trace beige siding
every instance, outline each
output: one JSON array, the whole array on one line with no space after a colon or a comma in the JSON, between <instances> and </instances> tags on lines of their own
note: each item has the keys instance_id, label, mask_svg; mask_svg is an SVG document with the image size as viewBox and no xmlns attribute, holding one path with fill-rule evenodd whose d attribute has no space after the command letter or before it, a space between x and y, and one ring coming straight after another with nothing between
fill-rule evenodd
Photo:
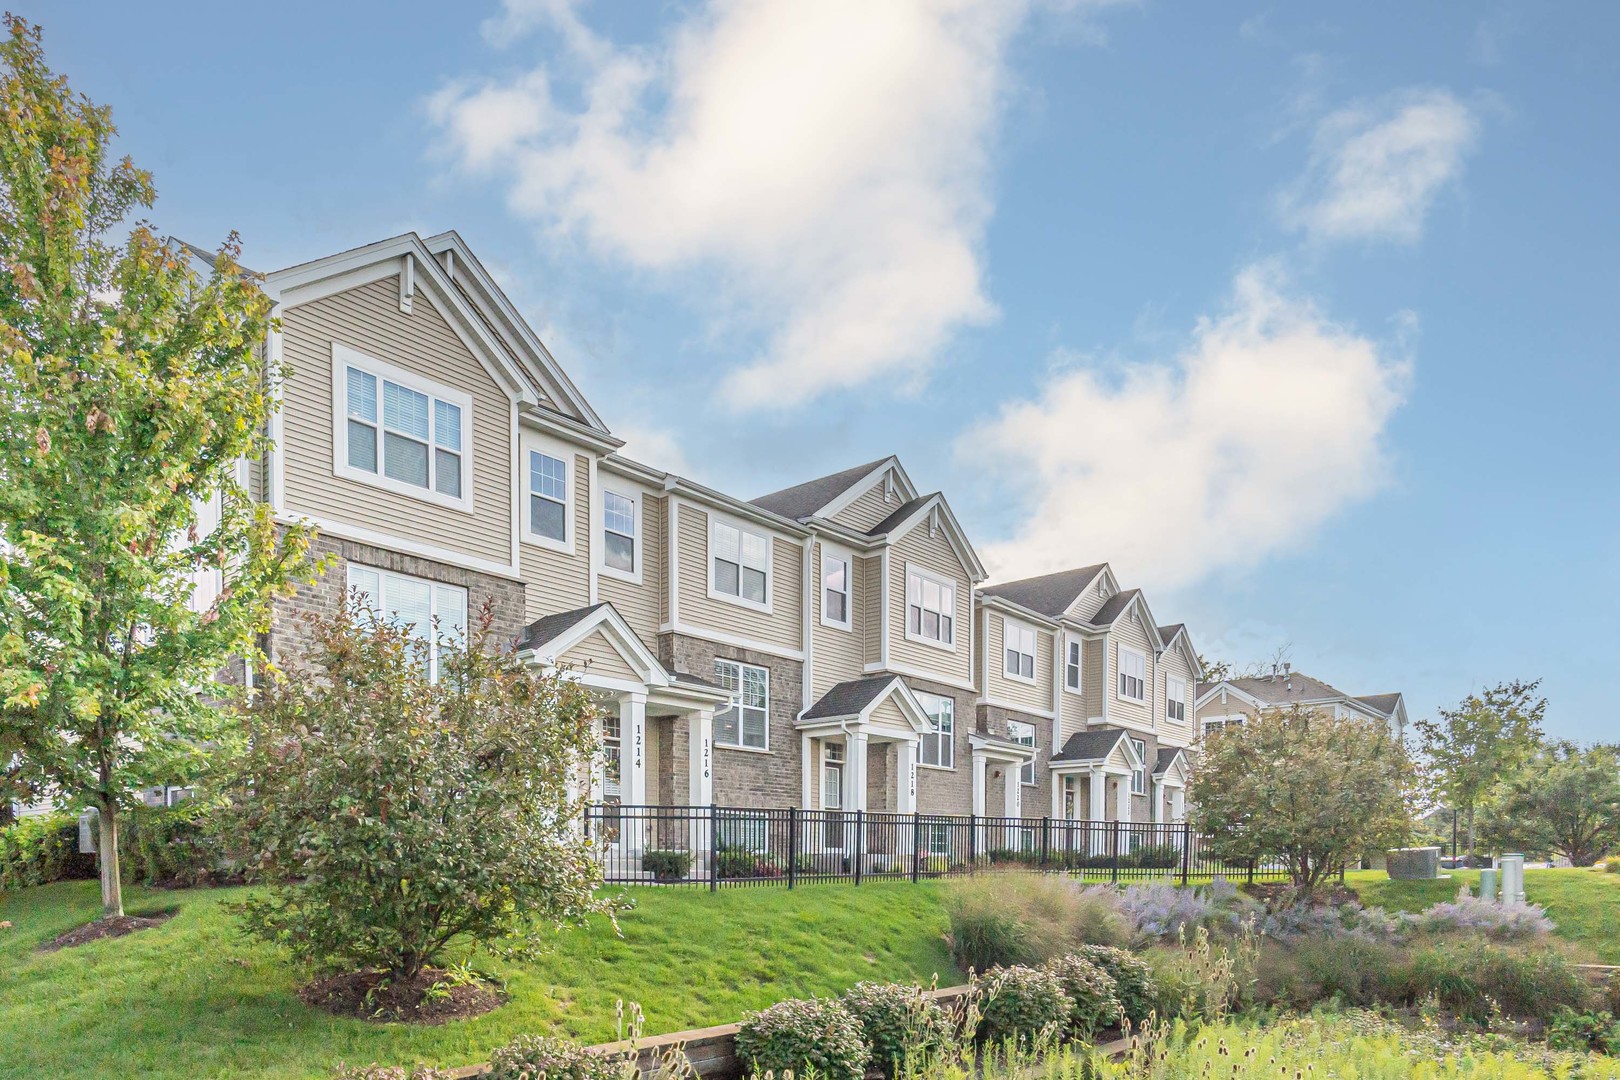
<instances>
[{"instance_id":1,"label":"beige siding","mask_svg":"<svg viewBox=\"0 0 1620 1080\"><path fill-rule=\"evenodd\" d=\"M795 651L802 650L803 549L797 541L774 536L769 612L708 596L709 570L709 514L701 507L682 502L677 513L679 585L678 616L681 623L695 631L709 629Z\"/></svg>"},{"instance_id":2,"label":"beige siding","mask_svg":"<svg viewBox=\"0 0 1620 1080\"><path fill-rule=\"evenodd\" d=\"M857 567L851 567L852 591L850 602L852 629L848 630L822 624L824 596L820 583L820 571L823 545L819 542L814 545L812 618L813 668L811 700L817 700L837 683L862 677L864 632L866 620L862 583L857 580Z\"/></svg>"},{"instance_id":3,"label":"beige siding","mask_svg":"<svg viewBox=\"0 0 1620 1080\"><path fill-rule=\"evenodd\" d=\"M1005 675L1005 636L1006 620L1002 614L987 610L983 646L988 652L988 677L986 693L992 701L1038 712L1052 712L1053 650L1051 633L1039 627L1032 627L1035 632L1035 685Z\"/></svg>"},{"instance_id":4,"label":"beige siding","mask_svg":"<svg viewBox=\"0 0 1620 1080\"><path fill-rule=\"evenodd\" d=\"M283 352L290 372L283 385L282 412L285 500L287 511L339 522L509 565L511 555L512 406L510 400L424 294L418 292L412 315L401 313L397 276L291 308L282 315ZM472 399L473 514L333 475L333 342L471 395Z\"/></svg>"},{"instance_id":5,"label":"beige siding","mask_svg":"<svg viewBox=\"0 0 1620 1080\"><path fill-rule=\"evenodd\" d=\"M968 636L971 613L971 596L968 577L959 559L940 530L931 535L926 523L913 528L889 548L889 658L891 663L964 683L972 682L971 657ZM909 562L955 583L955 650L946 649L906 638L906 567Z\"/></svg>"},{"instance_id":6,"label":"beige siding","mask_svg":"<svg viewBox=\"0 0 1620 1080\"><path fill-rule=\"evenodd\" d=\"M1182 651L1178 648L1166 651L1161 658L1161 689L1158 715L1159 719L1160 740L1167 745L1188 745L1194 736L1192 701L1196 687L1195 675ZM1186 685L1185 695L1188 702L1187 721L1182 724L1173 723L1168 717L1168 681L1171 677L1181 679Z\"/></svg>"},{"instance_id":7,"label":"beige siding","mask_svg":"<svg viewBox=\"0 0 1620 1080\"><path fill-rule=\"evenodd\" d=\"M866 532L892 514L901 504L898 490L892 498L885 499L885 485L882 478L865 491L847 507L832 516L833 520Z\"/></svg>"},{"instance_id":8,"label":"beige siding","mask_svg":"<svg viewBox=\"0 0 1620 1080\"><path fill-rule=\"evenodd\" d=\"M1060 742L1077 732L1085 729L1089 716L1085 692L1090 674L1087 669L1085 643L1081 641L1081 692L1077 693L1068 689L1064 666L1065 658L1062 652L1064 638L1059 634L1055 647L1058 651L1054 662L1059 666L1058 677L1060 685Z\"/></svg>"},{"instance_id":9,"label":"beige siding","mask_svg":"<svg viewBox=\"0 0 1620 1080\"><path fill-rule=\"evenodd\" d=\"M663 570L664 524L662 516L663 501L643 492L640 501L640 515L637 557L641 568L641 584L637 584L604 572L598 577L598 599L611 603L647 647L656 654L658 627L661 623L660 600L663 590L662 574ZM637 491L636 485L628 485L599 475L599 483L626 494Z\"/></svg>"},{"instance_id":10,"label":"beige siding","mask_svg":"<svg viewBox=\"0 0 1620 1080\"><path fill-rule=\"evenodd\" d=\"M1088 640L1084 642L1083 657L1085 667L1083 677L1083 688L1084 712L1088 722L1102 719L1104 694L1109 692L1108 680L1109 674L1105 661L1109 640L1105 637L1099 640Z\"/></svg>"},{"instance_id":11,"label":"beige siding","mask_svg":"<svg viewBox=\"0 0 1620 1080\"><path fill-rule=\"evenodd\" d=\"M863 661L867 664L877 664L881 657L883 585L882 562L880 557L856 558L857 568L856 574L858 599L862 612Z\"/></svg>"},{"instance_id":12,"label":"beige siding","mask_svg":"<svg viewBox=\"0 0 1620 1080\"><path fill-rule=\"evenodd\" d=\"M910 730L910 722L891 696L886 699L873 710L872 717L873 721L906 730Z\"/></svg>"},{"instance_id":13,"label":"beige siding","mask_svg":"<svg viewBox=\"0 0 1620 1080\"><path fill-rule=\"evenodd\" d=\"M559 664L587 669L590 674L637 681L641 678L623 658L611 642L598 630L590 634L567 651L559 660Z\"/></svg>"},{"instance_id":14,"label":"beige siding","mask_svg":"<svg viewBox=\"0 0 1620 1080\"><path fill-rule=\"evenodd\" d=\"M1108 714L1112 725L1150 730L1153 726L1154 705L1159 693L1155 691L1158 681L1154 655L1140 622L1133 613L1118 618L1108 636L1109 652ZM1146 680L1146 702L1140 704L1118 696L1119 650L1122 646L1140 652L1145 656Z\"/></svg>"},{"instance_id":15,"label":"beige siding","mask_svg":"<svg viewBox=\"0 0 1620 1080\"><path fill-rule=\"evenodd\" d=\"M1101 573L1086 586L1070 605L1066 613L1080 622L1088 622L1107 600L1107 596L1100 595L1098 589L1099 584L1106 575Z\"/></svg>"},{"instance_id":16,"label":"beige siding","mask_svg":"<svg viewBox=\"0 0 1620 1080\"><path fill-rule=\"evenodd\" d=\"M524 541L520 546L520 558L526 589L528 617L531 621L548 614L577 609L589 605L590 546L593 540L590 525L590 508L591 502L589 460L585 454L575 454L572 470L574 501L569 523L573 531L574 548L571 554ZM527 489L525 485L524 510L527 514Z\"/></svg>"}]
</instances>

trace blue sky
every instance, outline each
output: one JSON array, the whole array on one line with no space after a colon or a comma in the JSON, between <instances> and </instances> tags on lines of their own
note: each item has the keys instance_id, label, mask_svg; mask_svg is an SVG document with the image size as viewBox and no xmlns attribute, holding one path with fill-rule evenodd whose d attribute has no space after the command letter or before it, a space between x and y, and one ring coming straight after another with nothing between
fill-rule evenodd
<instances>
[{"instance_id":1,"label":"blue sky","mask_svg":"<svg viewBox=\"0 0 1620 1080\"><path fill-rule=\"evenodd\" d=\"M205 245L239 229L249 265L271 269L404 231L459 230L482 255L633 454L746 497L895 451L924 490L943 489L1000 578L1108 559L1165 622L1188 621L1200 650L1246 664L1289 642L1293 664L1356 694L1402 689L1415 717L1500 679L1544 677L1552 732L1590 740L1620 735L1609 701L1620 632L1620 449L1614 315L1620 308L1620 9L1608 4L1349 5L947 2L609 5L533 0L472 4L137 5L81 2L31 5L55 66L115 113L128 152L157 175L159 227Z\"/></svg>"}]
</instances>

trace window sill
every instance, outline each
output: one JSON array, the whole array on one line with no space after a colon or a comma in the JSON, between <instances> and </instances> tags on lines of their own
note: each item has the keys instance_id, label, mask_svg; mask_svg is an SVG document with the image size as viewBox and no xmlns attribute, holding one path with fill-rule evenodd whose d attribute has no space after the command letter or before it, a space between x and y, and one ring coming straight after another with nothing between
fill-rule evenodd
<instances>
[{"instance_id":1,"label":"window sill","mask_svg":"<svg viewBox=\"0 0 1620 1080\"><path fill-rule=\"evenodd\" d=\"M1019 674L1008 672L1003 669L1003 677L1008 681L1030 686L1038 686L1039 684L1036 678L1032 677L1025 677Z\"/></svg>"},{"instance_id":2,"label":"window sill","mask_svg":"<svg viewBox=\"0 0 1620 1080\"><path fill-rule=\"evenodd\" d=\"M708 598L718 601L767 615L774 613L770 603L760 603L717 590L711 585L708 590ZM771 588L767 582L767 596L771 595Z\"/></svg>"},{"instance_id":3,"label":"window sill","mask_svg":"<svg viewBox=\"0 0 1620 1080\"><path fill-rule=\"evenodd\" d=\"M768 747L760 748L729 744L720 743L716 741L713 745L715 749L746 753L767 755L773 753Z\"/></svg>"},{"instance_id":4,"label":"window sill","mask_svg":"<svg viewBox=\"0 0 1620 1080\"><path fill-rule=\"evenodd\" d=\"M917 764L918 769L925 769L933 771L952 773L957 771L954 765L949 766L930 764L919 762Z\"/></svg>"},{"instance_id":5,"label":"window sill","mask_svg":"<svg viewBox=\"0 0 1620 1080\"><path fill-rule=\"evenodd\" d=\"M947 643L919 635L912 634L908 629L904 635L906 640L945 652L955 653L957 651L954 641Z\"/></svg>"},{"instance_id":6,"label":"window sill","mask_svg":"<svg viewBox=\"0 0 1620 1080\"><path fill-rule=\"evenodd\" d=\"M625 582L637 586L642 586L643 580L641 573L625 571L614 567L603 565L598 568L598 573L602 576Z\"/></svg>"},{"instance_id":7,"label":"window sill","mask_svg":"<svg viewBox=\"0 0 1620 1080\"><path fill-rule=\"evenodd\" d=\"M824 617L820 619L820 625L825 627L839 630L849 634L853 632L852 622L838 622L829 620Z\"/></svg>"},{"instance_id":8,"label":"window sill","mask_svg":"<svg viewBox=\"0 0 1620 1080\"><path fill-rule=\"evenodd\" d=\"M472 499L468 497L457 498L445 495L433 489L391 479L380 473L372 473L334 461L333 476L407 498L471 515L475 513ZM463 487L470 485L471 478L463 474Z\"/></svg>"},{"instance_id":9,"label":"window sill","mask_svg":"<svg viewBox=\"0 0 1620 1080\"><path fill-rule=\"evenodd\" d=\"M573 544L567 541L558 541L530 531L523 531L520 536L521 543L552 552L569 556L573 556L575 553Z\"/></svg>"}]
</instances>

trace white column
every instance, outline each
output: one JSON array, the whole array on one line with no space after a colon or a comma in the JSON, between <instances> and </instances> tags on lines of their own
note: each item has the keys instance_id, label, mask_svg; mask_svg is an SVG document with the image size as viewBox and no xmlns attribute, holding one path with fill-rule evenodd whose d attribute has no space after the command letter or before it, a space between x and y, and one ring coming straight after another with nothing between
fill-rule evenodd
<instances>
[{"instance_id":1,"label":"white column","mask_svg":"<svg viewBox=\"0 0 1620 1080\"><path fill-rule=\"evenodd\" d=\"M1088 796L1089 808L1088 819L1091 824L1088 828L1090 852L1094 855L1103 854L1107 848L1106 834L1101 825L1106 818L1105 797L1106 774L1100 769L1094 768L1090 770Z\"/></svg>"},{"instance_id":2,"label":"white column","mask_svg":"<svg viewBox=\"0 0 1620 1080\"><path fill-rule=\"evenodd\" d=\"M1061 819L1065 816L1062 799L1063 791L1063 778L1061 774L1051 772L1050 777L1051 784L1050 815L1053 819Z\"/></svg>"},{"instance_id":3,"label":"white column","mask_svg":"<svg viewBox=\"0 0 1620 1080\"><path fill-rule=\"evenodd\" d=\"M981 819L975 828L975 849L981 856L985 850L986 827L982 820L986 812L987 760L981 753L975 752L972 756L972 813Z\"/></svg>"},{"instance_id":4,"label":"white column","mask_svg":"<svg viewBox=\"0 0 1620 1080\"><path fill-rule=\"evenodd\" d=\"M911 814L917 812L918 797L917 799L918 773L917 769L918 741L901 741L897 747L898 752L897 803L898 813Z\"/></svg>"},{"instance_id":5,"label":"white column","mask_svg":"<svg viewBox=\"0 0 1620 1080\"><path fill-rule=\"evenodd\" d=\"M1171 788L1171 821L1179 823L1185 819L1185 793L1184 788Z\"/></svg>"},{"instance_id":6,"label":"white column","mask_svg":"<svg viewBox=\"0 0 1620 1080\"><path fill-rule=\"evenodd\" d=\"M1152 784L1152 806L1151 819L1154 824L1163 823L1164 797L1164 785L1162 779L1155 779Z\"/></svg>"},{"instance_id":7,"label":"white column","mask_svg":"<svg viewBox=\"0 0 1620 1080\"><path fill-rule=\"evenodd\" d=\"M688 800L693 807L707 807L713 800L712 768L713 734L713 709L703 709L689 716L689 777ZM691 833L689 842L694 874L707 874L708 849L712 831L710 825L699 815L695 815L690 827Z\"/></svg>"},{"instance_id":8,"label":"white column","mask_svg":"<svg viewBox=\"0 0 1620 1080\"><path fill-rule=\"evenodd\" d=\"M813 740L811 734L803 733L801 739L801 809L811 809L815 804L813 800L815 792L813 758Z\"/></svg>"},{"instance_id":9,"label":"white column","mask_svg":"<svg viewBox=\"0 0 1620 1080\"><path fill-rule=\"evenodd\" d=\"M632 693L621 696L618 702L621 734L622 782L623 803L638 807L647 803L645 695Z\"/></svg>"},{"instance_id":10,"label":"white column","mask_svg":"<svg viewBox=\"0 0 1620 1080\"><path fill-rule=\"evenodd\" d=\"M1005 816L1012 818L1021 817L1022 782L1020 772L1020 765L1016 763L1006 763L1003 767L1005 782L1004 800Z\"/></svg>"},{"instance_id":11,"label":"white column","mask_svg":"<svg viewBox=\"0 0 1620 1080\"><path fill-rule=\"evenodd\" d=\"M846 737L847 761L845 769L846 780L850 786L849 797L846 803L847 809L863 811L867 809L868 737L864 732L855 732Z\"/></svg>"},{"instance_id":12,"label":"white column","mask_svg":"<svg viewBox=\"0 0 1620 1080\"><path fill-rule=\"evenodd\" d=\"M1120 778L1116 796L1116 816L1121 823L1129 823L1132 818L1132 798L1130 778L1126 776Z\"/></svg>"}]
</instances>

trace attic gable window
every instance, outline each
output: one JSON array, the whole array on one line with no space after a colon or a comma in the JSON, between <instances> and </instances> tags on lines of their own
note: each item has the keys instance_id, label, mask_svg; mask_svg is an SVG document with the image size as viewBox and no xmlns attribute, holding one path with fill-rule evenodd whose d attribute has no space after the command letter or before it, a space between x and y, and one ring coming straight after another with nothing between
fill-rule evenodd
<instances>
[{"instance_id":1,"label":"attic gable window","mask_svg":"<svg viewBox=\"0 0 1620 1080\"><path fill-rule=\"evenodd\" d=\"M403 494L470 510L470 470L466 451L470 438L471 397L334 343L334 470L337 474Z\"/></svg>"}]
</instances>

